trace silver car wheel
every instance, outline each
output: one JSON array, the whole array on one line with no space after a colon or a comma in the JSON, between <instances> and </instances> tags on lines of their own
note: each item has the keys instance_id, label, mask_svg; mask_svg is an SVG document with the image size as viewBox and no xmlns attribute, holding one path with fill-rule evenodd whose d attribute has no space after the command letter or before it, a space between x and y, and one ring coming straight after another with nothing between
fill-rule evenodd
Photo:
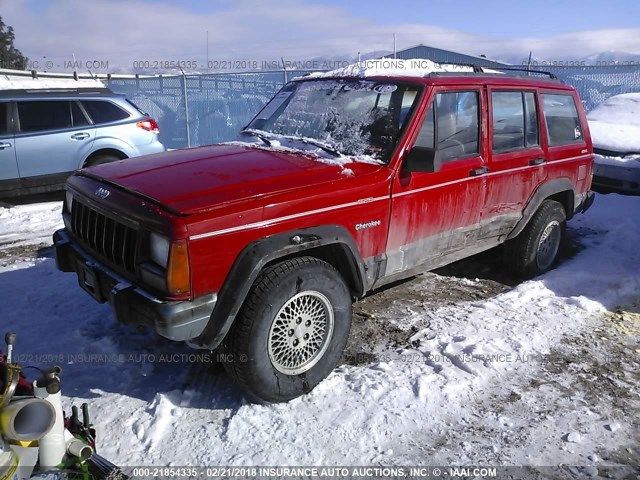
<instances>
[{"instance_id":1,"label":"silver car wheel","mask_svg":"<svg viewBox=\"0 0 640 480\"><path fill-rule=\"evenodd\" d=\"M286 302L275 316L270 329L268 339L268 356L274 368L283 374L296 375L307 371L320 361L329 346L334 328L334 314L332 306L327 297L318 291L305 291L295 295Z\"/></svg>"},{"instance_id":2,"label":"silver car wheel","mask_svg":"<svg viewBox=\"0 0 640 480\"><path fill-rule=\"evenodd\" d=\"M546 226L540 238L537 250L536 261L539 269L543 271L547 270L553 263L559 250L561 236L561 227L559 222L554 220Z\"/></svg>"}]
</instances>

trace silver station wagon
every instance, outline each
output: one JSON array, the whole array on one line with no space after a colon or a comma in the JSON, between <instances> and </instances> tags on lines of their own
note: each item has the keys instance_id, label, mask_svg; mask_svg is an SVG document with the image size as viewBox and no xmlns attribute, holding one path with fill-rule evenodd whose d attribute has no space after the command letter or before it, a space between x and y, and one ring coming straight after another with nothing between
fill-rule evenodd
<instances>
[{"instance_id":1,"label":"silver station wagon","mask_svg":"<svg viewBox=\"0 0 640 480\"><path fill-rule=\"evenodd\" d=\"M159 129L156 121L123 96L115 94L107 88L63 88L65 89L0 90L0 198L62 190L67 177L77 169L113 161L165 151L165 147L158 139Z\"/></svg>"}]
</instances>

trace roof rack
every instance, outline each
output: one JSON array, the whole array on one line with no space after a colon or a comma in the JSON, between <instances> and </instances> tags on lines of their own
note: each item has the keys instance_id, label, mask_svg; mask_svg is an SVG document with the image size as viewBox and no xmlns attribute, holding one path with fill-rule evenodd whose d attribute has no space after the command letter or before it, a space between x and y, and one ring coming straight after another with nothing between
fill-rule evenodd
<instances>
[{"instance_id":1,"label":"roof rack","mask_svg":"<svg viewBox=\"0 0 640 480\"><path fill-rule=\"evenodd\" d=\"M509 66L505 67L485 67L494 70L518 71L521 71L531 73L536 73L546 75L551 79L555 80L559 80L557 76L553 73L548 71L533 69L518 67L512 67Z\"/></svg>"},{"instance_id":2,"label":"roof rack","mask_svg":"<svg viewBox=\"0 0 640 480\"><path fill-rule=\"evenodd\" d=\"M0 97L14 97L35 96L39 95L44 97L49 96L72 96L76 95L109 96L113 96L115 93L106 87L101 87L88 86L86 87L71 87L35 88L18 88L0 89Z\"/></svg>"},{"instance_id":3,"label":"roof rack","mask_svg":"<svg viewBox=\"0 0 640 480\"><path fill-rule=\"evenodd\" d=\"M481 66L474 64L466 63L444 62L435 62L443 66L447 65L469 67L473 69L473 73L477 73L492 74L491 70L498 71L519 71L546 75L553 80L559 80L557 76L554 73L547 71L518 67L507 66L503 67L499 66ZM469 74L472 72L458 72L461 74ZM436 75L441 72L435 72ZM485 69L490 70L488 73Z\"/></svg>"}]
</instances>

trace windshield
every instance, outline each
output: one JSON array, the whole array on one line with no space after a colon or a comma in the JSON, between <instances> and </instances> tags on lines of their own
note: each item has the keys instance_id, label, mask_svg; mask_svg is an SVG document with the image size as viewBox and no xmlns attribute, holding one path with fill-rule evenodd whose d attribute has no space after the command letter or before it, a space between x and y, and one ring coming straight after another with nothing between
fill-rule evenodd
<instances>
[{"instance_id":1,"label":"windshield","mask_svg":"<svg viewBox=\"0 0 640 480\"><path fill-rule=\"evenodd\" d=\"M368 156L382 162L388 162L418 97L419 85L402 85L386 82L352 79L346 80L318 80L294 82L285 86L260 112L247 127L248 133L267 133L272 137L281 136L300 139L302 144L319 144L340 154L351 156Z\"/></svg>"}]
</instances>

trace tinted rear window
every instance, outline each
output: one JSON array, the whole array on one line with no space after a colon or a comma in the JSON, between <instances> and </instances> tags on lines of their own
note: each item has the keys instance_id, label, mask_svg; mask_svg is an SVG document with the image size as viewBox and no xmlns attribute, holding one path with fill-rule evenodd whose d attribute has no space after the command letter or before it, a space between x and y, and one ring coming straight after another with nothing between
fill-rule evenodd
<instances>
[{"instance_id":1,"label":"tinted rear window","mask_svg":"<svg viewBox=\"0 0 640 480\"><path fill-rule=\"evenodd\" d=\"M17 103L20 128L21 132L34 132L70 128L72 124L70 109L70 105L68 101L26 101Z\"/></svg>"},{"instance_id":2,"label":"tinted rear window","mask_svg":"<svg viewBox=\"0 0 640 480\"><path fill-rule=\"evenodd\" d=\"M129 117L129 113L112 103L107 101L91 100L84 100L82 103L85 109L95 124L108 123L124 119Z\"/></svg>"}]
</instances>

